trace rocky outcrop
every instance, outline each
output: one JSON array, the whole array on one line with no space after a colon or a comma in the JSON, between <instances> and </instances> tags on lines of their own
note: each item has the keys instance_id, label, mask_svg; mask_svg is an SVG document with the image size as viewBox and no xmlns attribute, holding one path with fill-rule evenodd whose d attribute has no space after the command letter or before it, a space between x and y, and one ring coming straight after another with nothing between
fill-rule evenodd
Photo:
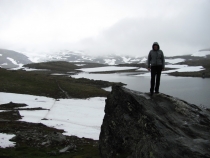
<instances>
[{"instance_id":1,"label":"rocky outcrop","mask_svg":"<svg viewBox=\"0 0 210 158\"><path fill-rule=\"evenodd\" d=\"M148 94L130 90L119 86L114 86L106 101L105 112L99 140L99 147L102 158L114 158L118 157L123 158L181 158L205 158L210 157L210 113L209 111L190 104L186 102L164 94L156 94L151 98Z\"/></svg>"}]
</instances>

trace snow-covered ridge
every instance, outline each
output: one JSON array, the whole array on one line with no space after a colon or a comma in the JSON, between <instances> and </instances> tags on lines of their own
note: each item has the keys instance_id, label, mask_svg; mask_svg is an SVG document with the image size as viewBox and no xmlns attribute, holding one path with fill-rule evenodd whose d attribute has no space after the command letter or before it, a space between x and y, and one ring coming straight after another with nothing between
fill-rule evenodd
<instances>
[{"instance_id":1,"label":"snow-covered ridge","mask_svg":"<svg viewBox=\"0 0 210 158\"><path fill-rule=\"evenodd\" d=\"M36 57L36 60L31 59L32 61L45 61L43 60L50 61L55 61L59 60L71 62L88 62L104 64L112 65L123 64L127 64L135 62L135 63L144 62L142 59L143 59L143 57L121 56L123 55L111 55L93 56L89 55L84 53L85 52L79 52L81 51L76 52L65 50L62 53L62 51L49 54L45 54L47 55L41 59L39 60ZM39 57L41 58L41 56Z\"/></svg>"}]
</instances>

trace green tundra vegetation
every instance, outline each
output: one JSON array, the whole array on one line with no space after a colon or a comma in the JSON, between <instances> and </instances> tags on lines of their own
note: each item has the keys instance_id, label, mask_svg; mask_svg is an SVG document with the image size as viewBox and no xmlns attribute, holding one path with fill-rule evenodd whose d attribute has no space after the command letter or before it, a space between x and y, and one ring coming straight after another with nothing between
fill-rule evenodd
<instances>
[{"instance_id":1,"label":"green tundra vegetation","mask_svg":"<svg viewBox=\"0 0 210 158\"><path fill-rule=\"evenodd\" d=\"M3 92L17 93L22 94L26 94L44 96L55 98L67 98L67 95L72 98L78 98L101 97L105 97L110 93L102 89L103 88L111 86L116 83L107 82L107 81L85 79L85 78L76 79L69 76L65 76L51 75L48 73L34 71L30 72L28 72L21 70L15 71L17 70L9 70L1 69L0 67L0 91ZM66 93L63 92L65 91Z\"/></svg>"}]
</instances>

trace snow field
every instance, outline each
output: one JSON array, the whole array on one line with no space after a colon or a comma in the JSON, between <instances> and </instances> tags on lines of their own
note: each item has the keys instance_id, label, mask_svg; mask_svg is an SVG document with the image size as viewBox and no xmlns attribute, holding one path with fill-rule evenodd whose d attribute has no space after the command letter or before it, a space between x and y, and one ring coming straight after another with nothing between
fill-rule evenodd
<instances>
[{"instance_id":1,"label":"snow field","mask_svg":"<svg viewBox=\"0 0 210 158\"><path fill-rule=\"evenodd\" d=\"M80 137L91 138L97 140L99 139L100 129L104 115L105 99L107 99L102 97L98 97L87 99L61 99L57 101L52 98L43 97L39 96L28 95L9 93L4 93L0 92L0 104L5 104L10 102L19 103L23 103L28 105L27 108L34 108L41 107L50 110L36 110L32 111L24 110L19 110L21 116L23 116L23 118L19 120L22 121L36 123L42 123L48 126L53 127L58 129L62 129L65 131L64 135L74 135ZM46 120L41 120L45 118Z\"/></svg>"},{"instance_id":2,"label":"snow field","mask_svg":"<svg viewBox=\"0 0 210 158\"><path fill-rule=\"evenodd\" d=\"M16 135L7 134L3 133L0 133L0 148L13 147L15 146L15 142L14 142L8 141Z\"/></svg>"}]
</instances>

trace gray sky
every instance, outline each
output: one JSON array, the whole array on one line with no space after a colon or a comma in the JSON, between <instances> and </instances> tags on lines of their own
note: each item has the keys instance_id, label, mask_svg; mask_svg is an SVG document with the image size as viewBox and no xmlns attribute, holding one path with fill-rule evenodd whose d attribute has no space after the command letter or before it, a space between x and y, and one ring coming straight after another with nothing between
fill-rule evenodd
<instances>
[{"instance_id":1,"label":"gray sky","mask_svg":"<svg viewBox=\"0 0 210 158\"><path fill-rule=\"evenodd\" d=\"M153 42L159 42L161 48L166 56L170 56L193 53L200 49L210 48L210 0L119 0L0 0L0 48L4 48L32 54L38 53L43 54L43 52L48 53L64 49L73 50L82 50L86 53L99 55L104 54L113 54L134 55L143 56L147 55Z\"/></svg>"}]
</instances>

